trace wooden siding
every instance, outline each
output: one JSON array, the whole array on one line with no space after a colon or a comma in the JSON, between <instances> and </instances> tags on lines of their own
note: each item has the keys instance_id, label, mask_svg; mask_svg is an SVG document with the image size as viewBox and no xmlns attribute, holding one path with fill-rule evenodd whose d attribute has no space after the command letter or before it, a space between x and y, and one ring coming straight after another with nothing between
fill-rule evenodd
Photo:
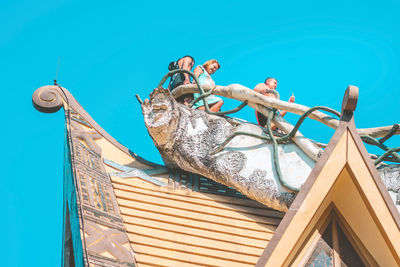
<instances>
[{"instance_id":1,"label":"wooden siding","mask_svg":"<svg viewBox=\"0 0 400 267\"><path fill-rule=\"evenodd\" d=\"M122 216L131 245L134 249L137 262L139 266L254 266L269 241L282 218L283 214L251 200L218 195L195 192L188 190L174 189L155 186L137 179L124 179L112 177L113 185Z\"/></svg>"}]
</instances>

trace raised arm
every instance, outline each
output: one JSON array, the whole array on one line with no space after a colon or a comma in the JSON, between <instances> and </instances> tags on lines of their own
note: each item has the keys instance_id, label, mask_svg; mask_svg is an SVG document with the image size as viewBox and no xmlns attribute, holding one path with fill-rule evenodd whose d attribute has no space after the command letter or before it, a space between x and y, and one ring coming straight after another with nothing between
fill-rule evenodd
<instances>
[{"instance_id":1,"label":"raised arm","mask_svg":"<svg viewBox=\"0 0 400 267\"><path fill-rule=\"evenodd\" d=\"M288 101L289 103L293 103L295 100L295 98L293 94L292 95L289 99ZM281 110L280 113L282 117L286 115L287 111L285 110Z\"/></svg>"}]
</instances>

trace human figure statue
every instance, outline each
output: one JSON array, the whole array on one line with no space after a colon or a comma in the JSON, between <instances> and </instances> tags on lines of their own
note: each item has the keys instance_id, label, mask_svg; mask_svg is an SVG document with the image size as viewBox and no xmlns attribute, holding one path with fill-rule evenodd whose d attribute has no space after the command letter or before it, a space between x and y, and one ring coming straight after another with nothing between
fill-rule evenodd
<instances>
[{"instance_id":1,"label":"human figure statue","mask_svg":"<svg viewBox=\"0 0 400 267\"><path fill-rule=\"evenodd\" d=\"M276 88L278 84L276 79L272 77L267 77L264 83L261 83L257 84L253 90L265 96L269 97L276 98L275 94L271 92L267 92L267 90L276 90ZM256 115L257 121L260 126L266 127L267 119L264 115L257 111L256 110ZM293 94L292 95L289 99L288 102L292 103L296 100ZM287 111L279 111L282 117L286 115ZM272 123L271 124L271 129L273 130L277 129L276 125Z\"/></svg>"}]
</instances>

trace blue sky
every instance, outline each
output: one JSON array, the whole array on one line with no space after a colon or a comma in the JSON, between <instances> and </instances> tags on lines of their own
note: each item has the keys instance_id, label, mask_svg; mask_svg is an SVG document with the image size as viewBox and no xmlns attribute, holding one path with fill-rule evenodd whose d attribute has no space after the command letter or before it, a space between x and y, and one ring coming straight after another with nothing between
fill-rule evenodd
<instances>
[{"instance_id":1,"label":"blue sky","mask_svg":"<svg viewBox=\"0 0 400 267\"><path fill-rule=\"evenodd\" d=\"M293 92L297 102L308 106L323 105L339 110L345 89L350 84L360 87L360 95L355 117L357 127L374 127L399 123L400 74L400 1L323 1L140 1L14 1L2 0L0 4L0 78L3 97L1 107L3 116L1 136L3 151L0 155L3 173L0 179L0 197L3 203L0 224L3 242L0 246L2 266L59 266L61 259L62 204L62 184L64 121L62 112L51 114L38 113L31 105L31 94L40 86L51 84L56 75L58 60L61 59L58 75L59 84L68 89L99 124L120 142L146 159L162 163L144 126L140 108L134 96L138 93L144 100L167 71L168 63L186 54L191 54L199 65L212 57L220 61L221 69L213 76L216 83L222 85L239 83L251 88L269 76L276 77L281 98L286 101ZM328 142L334 131L318 123L306 122L300 130L307 136L322 142ZM236 116L255 122L254 111L247 107ZM396 136L387 144L400 147L400 139ZM226 100L225 109L237 104L231 100ZM287 115L288 120L295 124L297 116Z\"/></svg>"}]
</instances>

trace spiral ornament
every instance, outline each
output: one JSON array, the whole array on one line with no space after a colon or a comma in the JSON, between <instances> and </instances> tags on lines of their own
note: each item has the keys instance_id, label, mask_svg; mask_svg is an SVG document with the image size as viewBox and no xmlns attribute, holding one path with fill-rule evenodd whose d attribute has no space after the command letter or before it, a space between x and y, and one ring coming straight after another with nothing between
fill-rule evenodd
<instances>
[{"instance_id":1,"label":"spiral ornament","mask_svg":"<svg viewBox=\"0 0 400 267\"><path fill-rule=\"evenodd\" d=\"M33 93L32 97L32 101L33 105L38 111L46 113L53 113L58 111L62 106L63 101L59 90L57 86L47 85L49 86L44 86L39 88Z\"/></svg>"}]
</instances>

